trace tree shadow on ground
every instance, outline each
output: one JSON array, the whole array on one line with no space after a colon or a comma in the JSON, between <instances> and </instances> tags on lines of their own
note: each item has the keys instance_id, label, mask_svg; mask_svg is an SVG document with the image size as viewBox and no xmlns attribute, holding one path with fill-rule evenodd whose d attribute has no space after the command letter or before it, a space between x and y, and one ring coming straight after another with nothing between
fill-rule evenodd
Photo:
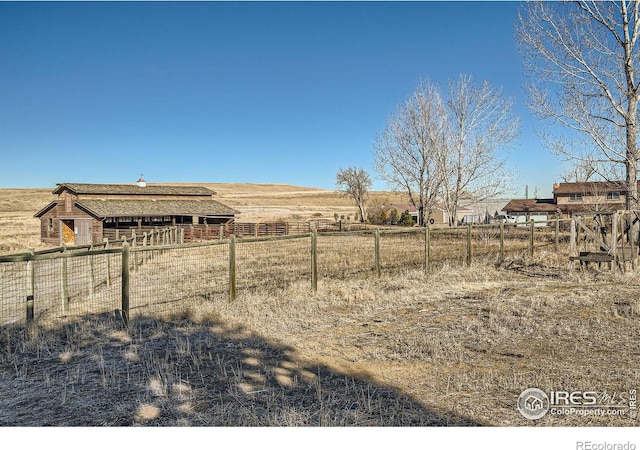
<instances>
[{"instance_id":1,"label":"tree shadow on ground","mask_svg":"<svg viewBox=\"0 0 640 450\"><path fill-rule=\"evenodd\" d=\"M269 342L242 327L231 327L219 322L195 323L184 318L167 321L146 317L135 318L125 330L110 314L81 318L76 322L37 332L37 336L25 340L21 328L3 328L0 334L0 426L246 426L259 427L282 426L370 426L389 427L412 426L477 426L477 422L448 411L431 411L400 391L373 383L365 373L357 375L340 373L320 365L305 363L296 357L293 348Z\"/></svg>"}]
</instances>

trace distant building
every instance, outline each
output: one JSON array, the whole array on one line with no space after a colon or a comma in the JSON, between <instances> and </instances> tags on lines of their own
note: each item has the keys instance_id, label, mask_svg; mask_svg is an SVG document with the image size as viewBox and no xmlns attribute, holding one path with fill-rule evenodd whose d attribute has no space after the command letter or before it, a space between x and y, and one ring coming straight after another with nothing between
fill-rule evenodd
<instances>
[{"instance_id":1,"label":"distant building","mask_svg":"<svg viewBox=\"0 0 640 450\"><path fill-rule=\"evenodd\" d=\"M589 211L607 211L624 210L626 207L626 181L618 181L606 182L601 182L560 183L554 184L553 192L555 201L559 209L567 216L574 212Z\"/></svg>"},{"instance_id":2,"label":"distant building","mask_svg":"<svg viewBox=\"0 0 640 450\"><path fill-rule=\"evenodd\" d=\"M57 245L84 245L103 242L104 237L112 237L115 230L145 230L170 226L204 224L217 224L233 222L238 212L233 209L218 202L212 198L215 193L207 188L195 186L172 186L160 185L148 186L141 177L136 185L59 183L52 193L58 195L58 199L37 212L34 217L39 218L41 222L41 242Z\"/></svg>"},{"instance_id":3,"label":"distant building","mask_svg":"<svg viewBox=\"0 0 640 450\"><path fill-rule=\"evenodd\" d=\"M593 182L557 183L553 185L553 199L512 199L502 208L506 214L516 217L517 221L542 220L553 217L570 217L573 213L585 212L625 210L626 206L626 182L622 181L602 182Z\"/></svg>"},{"instance_id":4,"label":"distant building","mask_svg":"<svg viewBox=\"0 0 640 450\"><path fill-rule=\"evenodd\" d=\"M448 214L446 210L440 206L436 206L431 211L431 215L428 221L430 225L439 224L448 224ZM399 216L406 211L411 215L415 223L417 223L418 217L418 211L416 207L411 204L391 204L389 206L397 211ZM470 210L464 207L460 207L456 216L456 222L461 222L465 216L471 214ZM425 210L425 218L427 214Z\"/></svg>"},{"instance_id":5,"label":"distant building","mask_svg":"<svg viewBox=\"0 0 640 450\"><path fill-rule=\"evenodd\" d=\"M509 216L514 217L516 222L527 222L531 220L541 221L556 217L561 214L554 199L512 199L501 209Z\"/></svg>"}]
</instances>

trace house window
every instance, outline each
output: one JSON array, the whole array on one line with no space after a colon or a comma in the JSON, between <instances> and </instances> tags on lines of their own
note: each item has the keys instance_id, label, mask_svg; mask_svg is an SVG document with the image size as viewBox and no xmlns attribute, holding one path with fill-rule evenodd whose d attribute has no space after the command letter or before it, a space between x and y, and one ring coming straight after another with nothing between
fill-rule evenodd
<instances>
[{"instance_id":1,"label":"house window","mask_svg":"<svg viewBox=\"0 0 640 450\"><path fill-rule=\"evenodd\" d=\"M54 230L54 220L53 218L49 218L48 221L48 230L49 232L53 232Z\"/></svg>"},{"instance_id":2,"label":"house window","mask_svg":"<svg viewBox=\"0 0 640 450\"><path fill-rule=\"evenodd\" d=\"M569 201L576 202L580 201L580 203L583 199L583 195L580 193L571 193L569 196Z\"/></svg>"},{"instance_id":3,"label":"house window","mask_svg":"<svg viewBox=\"0 0 640 450\"><path fill-rule=\"evenodd\" d=\"M606 194L606 199L609 200L619 201L620 199L620 193L618 192L610 192Z\"/></svg>"}]
</instances>

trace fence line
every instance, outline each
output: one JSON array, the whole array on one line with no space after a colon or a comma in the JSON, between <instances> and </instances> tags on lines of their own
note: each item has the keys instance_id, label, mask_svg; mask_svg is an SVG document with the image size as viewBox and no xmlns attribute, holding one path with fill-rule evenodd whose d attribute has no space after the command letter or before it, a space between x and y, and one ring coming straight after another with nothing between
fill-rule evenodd
<instances>
[{"instance_id":1,"label":"fence line","mask_svg":"<svg viewBox=\"0 0 640 450\"><path fill-rule=\"evenodd\" d=\"M34 323L98 313L117 313L125 323L136 314L153 312L166 313L194 299L206 300L214 298L233 300L244 293L259 291L280 291L294 283L306 282L311 290L317 289L319 279L344 279L377 277L415 270L429 271L438 265L473 265L482 259L494 262L503 262L506 254L530 257L540 248L547 248L569 257L569 235L561 226L566 220L548 221L554 224L543 231L534 220L525 224L470 225L444 228L373 229L347 232L320 232L312 226L311 232L292 235L247 237L237 240L235 234L226 239L200 242L183 242L179 232L166 231L151 238L146 234L123 240L121 246L112 246L110 241L89 247L65 248L60 252L32 252L0 256L0 323Z\"/></svg>"}]
</instances>

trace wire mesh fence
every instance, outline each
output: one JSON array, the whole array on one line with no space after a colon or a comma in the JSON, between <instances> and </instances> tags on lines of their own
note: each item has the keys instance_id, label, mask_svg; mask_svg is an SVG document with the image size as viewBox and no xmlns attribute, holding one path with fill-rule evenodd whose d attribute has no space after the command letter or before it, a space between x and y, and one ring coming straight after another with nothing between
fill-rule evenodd
<instances>
[{"instance_id":1,"label":"wire mesh fence","mask_svg":"<svg viewBox=\"0 0 640 450\"><path fill-rule=\"evenodd\" d=\"M308 283L309 289L316 288L318 278L326 280L362 279L379 276L392 276L415 270L427 271L439 267L499 262L505 258L526 257L542 250L550 250L568 261L569 231L558 226L534 227L532 223L515 226L487 226L439 228L415 228L395 230L369 230L354 232L308 233L303 235L224 240L176 245L152 246L128 246L107 249L75 251L53 254L21 254L0 257L0 324L56 321L76 318L86 314L114 313L121 316L126 311L125 320L140 315L162 315L182 311L188 306L227 299L255 292L279 292L296 283Z\"/></svg>"},{"instance_id":2,"label":"wire mesh fence","mask_svg":"<svg viewBox=\"0 0 640 450\"><path fill-rule=\"evenodd\" d=\"M356 279L370 277L375 271L375 243L373 233L367 233L353 232L355 233L331 234L320 234L317 241L317 262L319 277L330 279Z\"/></svg>"},{"instance_id":3,"label":"wire mesh fence","mask_svg":"<svg viewBox=\"0 0 640 450\"><path fill-rule=\"evenodd\" d=\"M379 240L380 268L381 273L397 273L403 271L425 269L426 265L425 257L427 250L426 229L411 229L406 232L396 233L389 233L381 232Z\"/></svg>"},{"instance_id":4,"label":"wire mesh fence","mask_svg":"<svg viewBox=\"0 0 640 450\"><path fill-rule=\"evenodd\" d=\"M228 245L220 244L188 246L151 249L139 248L132 250L129 260L129 303L130 317L145 315L169 315L178 311L191 303L211 301L215 298L228 296L228 264L229 250Z\"/></svg>"},{"instance_id":5,"label":"wire mesh fence","mask_svg":"<svg viewBox=\"0 0 640 450\"><path fill-rule=\"evenodd\" d=\"M309 280L311 275L311 236L289 239L239 240L236 247L236 288L238 295L246 292L259 290L270 292L280 289L285 289L294 283L304 279Z\"/></svg>"}]
</instances>

